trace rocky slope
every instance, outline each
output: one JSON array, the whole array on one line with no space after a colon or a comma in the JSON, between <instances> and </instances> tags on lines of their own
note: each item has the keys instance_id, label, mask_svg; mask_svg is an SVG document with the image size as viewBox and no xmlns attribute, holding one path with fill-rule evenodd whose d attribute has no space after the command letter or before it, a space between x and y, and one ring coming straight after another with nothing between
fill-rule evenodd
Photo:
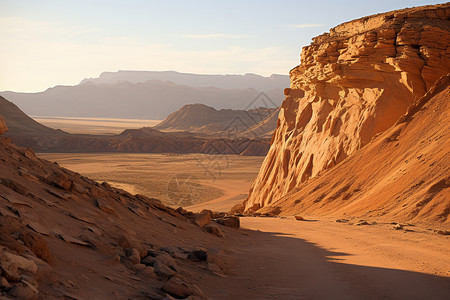
<instances>
[{"instance_id":1,"label":"rocky slope","mask_svg":"<svg viewBox=\"0 0 450 300\"><path fill-rule=\"evenodd\" d=\"M223 276L229 272L229 256L220 249L224 246L223 236L230 238L239 234L236 230L228 227L239 227L239 220L208 212L193 214L181 209L176 210L162 205L158 200L139 195L133 195L123 190L113 188L106 183L100 184L78 174L62 168L56 164L37 158L31 150L18 147L10 143L9 139L0 136L0 298L5 299L164 299L195 297L190 299L206 299L199 286L206 285L210 277ZM211 223L211 218L216 218L216 222ZM2 132L6 128L0 123Z\"/></svg>"},{"instance_id":2,"label":"rocky slope","mask_svg":"<svg viewBox=\"0 0 450 300\"><path fill-rule=\"evenodd\" d=\"M190 104L184 106L175 112L171 114L162 122L153 128L165 131L186 131L211 135L221 135L225 138L232 134L234 136L245 136L252 138L270 137L273 133L276 127L276 118L272 118L277 109L275 108L263 108L263 107L246 110L239 110L225 109L217 110L211 107L201 104Z\"/></svg>"},{"instance_id":3,"label":"rocky slope","mask_svg":"<svg viewBox=\"0 0 450 300\"><path fill-rule=\"evenodd\" d=\"M9 134L15 135L16 134L54 134L63 133L63 132L52 129L37 122L28 116L15 105L15 104L0 96L0 112L9 129Z\"/></svg>"},{"instance_id":4,"label":"rocky slope","mask_svg":"<svg viewBox=\"0 0 450 300\"><path fill-rule=\"evenodd\" d=\"M329 33L314 38L311 45L303 48L301 56L301 64L290 71L291 87L285 90L286 98L282 105L277 128L268 154L246 202L246 208L264 206L278 200L310 178L336 165L369 143L373 137L391 127L415 100L424 95L437 79L446 74L450 69L450 53L448 49L450 42L450 4L445 4L400 10L367 17L345 23L331 29Z\"/></svg>"}]
</instances>

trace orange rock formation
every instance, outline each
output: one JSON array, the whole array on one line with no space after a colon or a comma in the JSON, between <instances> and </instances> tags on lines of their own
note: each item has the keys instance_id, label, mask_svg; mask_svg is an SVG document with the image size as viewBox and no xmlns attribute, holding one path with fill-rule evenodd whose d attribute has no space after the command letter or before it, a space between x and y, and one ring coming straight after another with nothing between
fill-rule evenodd
<instances>
[{"instance_id":1,"label":"orange rock formation","mask_svg":"<svg viewBox=\"0 0 450 300\"><path fill-rule=\"evenodd\" d=\"M407 110L410 105L419 98L442 76L450 70L450 53L447 48L450 43L450 4L445 4L400 10L371 16L345 23L331 29L330 32L314 38L311 45L303 48L301 56L301 64L290 71L291 87L285 90L286 98L282 105L276 132L273 137L271 147L245 204L247 209L255 205L265 206L281 198L305 181L334 166L370 142L373 137L391 127Z\"/></svg>"}]
</instances>

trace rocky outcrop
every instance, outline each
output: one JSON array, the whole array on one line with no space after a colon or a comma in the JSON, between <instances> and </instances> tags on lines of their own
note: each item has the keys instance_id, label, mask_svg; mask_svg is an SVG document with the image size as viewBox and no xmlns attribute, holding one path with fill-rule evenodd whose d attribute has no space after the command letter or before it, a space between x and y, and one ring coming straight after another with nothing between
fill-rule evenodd
<instances>
[{"instance_id":1,"label":"rocky outcrop","mask_svg":"<svg viewBox=\"0 0 450 300\"><path fill-rule=\"evenodd\" d=\"M338 164L350 155L370 142L373 137L391 127L414 101L425 94L437 79L446 74L450 68L450 53L447 48L450 43L450 3L438 5L407 9L375 15L344 23L313 39L311 45L303 48L301 56L301 64L290 71L291 87L285 90L286 98L282 105L275 134L268 154L246 202L247 209L256 203L265 206L279 199L310 178Z\"/></svg>"},{"instance_id":2,"label":"rocky outcrop","mask_svg":"<svg viewBox=\"0 0 450 300\"><path fill-rule=\"evenodd\" d=\"M390 128L376 137L366 146L335 167L297 186L287 195L275 201L258 211L261 214L278 209L279 213L287 215L332 216L336 217L338 222L346 222L350 220L357 225L368 225L365 221L357 222L365 217L387 222L439 223L447 229L450 223L450 125L448 121L450 116L450 73L438 81L424 96L414 103L402 117ZM397 230L402 229L401 225L396 227Z\"/></svg>"}]
</instances>

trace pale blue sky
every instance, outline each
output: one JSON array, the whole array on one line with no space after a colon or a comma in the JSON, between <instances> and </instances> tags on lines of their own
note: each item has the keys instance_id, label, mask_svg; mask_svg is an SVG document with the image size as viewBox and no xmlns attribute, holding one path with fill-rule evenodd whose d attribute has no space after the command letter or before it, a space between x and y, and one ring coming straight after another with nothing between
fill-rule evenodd
<instances>
[{"instance_id":1,"label":"pale blue sky","mask_svg":"<svg viewBox=\"0 0 450 300\"><path fill-rule=\"evenodd\" d=\"M255 73L263 75L277 74L288 74L289 70L299 64L299 55L302 47L310 43L311 38L322 33L343 22L373 14L407 7L443 3L439 1L398 0L354 1L347 0L333 1L316 0L312 1L291 0L265 1L233 1L194 1L92 0L0 0L0 90L29 91L42 91L51 86L76 84L85 77L97 77L102 71L131 70L173 70L183 72L210 74L234 74Z\"/></svg>"}]
</instances>

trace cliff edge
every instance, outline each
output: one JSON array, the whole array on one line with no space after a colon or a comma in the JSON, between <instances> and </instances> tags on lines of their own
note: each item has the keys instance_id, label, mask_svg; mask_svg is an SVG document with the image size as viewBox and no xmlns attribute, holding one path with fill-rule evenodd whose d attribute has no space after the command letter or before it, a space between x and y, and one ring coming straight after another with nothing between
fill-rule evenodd
<instances>
[{"instance_id":1,"label":"cliff edge","mask_svg":"<svg viewBox=\"0 0 450 300\"><path fill-rule=\"evenodd\" d=\"M371 16L345 23L331 29L330 32L314 38L310 46L304 47L301 54L301 64L290 71L291 85L285 92L286 97L281 107L276 131L273 137L271 147L245 203L245 209L263 207L281 198L310 178L336 165L369 143L373 137L394 125L399 118L406 113L409 106L426 93L433 84L450 70L450 54L448 46L450 42L450 3L406 9Z\"/></svg>"}]
</instances>

